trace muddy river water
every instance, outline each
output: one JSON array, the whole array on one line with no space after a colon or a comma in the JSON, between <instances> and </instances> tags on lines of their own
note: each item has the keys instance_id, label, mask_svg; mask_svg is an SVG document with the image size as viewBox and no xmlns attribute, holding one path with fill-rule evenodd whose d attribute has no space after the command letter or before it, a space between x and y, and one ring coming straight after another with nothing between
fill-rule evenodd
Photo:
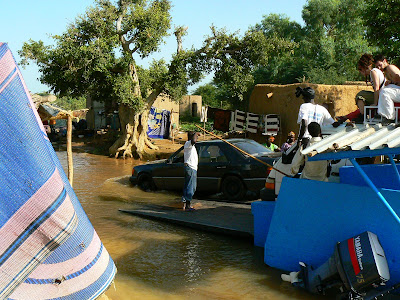
<instances>
[{"instance_id":1,"label":"muddy river water","mask_svg":"<svg viewBox=\"0 0 400 300\"><path fill-rule=\"evenodd\" d=\"M249 242L203 232L125 214L118 211L119 208L132 209L144 203L180 205L178 194L161 191L160 192L146 193L129 184L129 178L133 166L138 161L126 160L117 160L105 157L81 153L74 153L74 190L100 238L115 262L118 269L115 281L106 294L111 300L144 299L323 299L295 288L279 279L281 272L264 264L262 250L255 247ZM66 152L57 152L58 156L65 170L67 163Z\"/></svg>"}]
</instances>

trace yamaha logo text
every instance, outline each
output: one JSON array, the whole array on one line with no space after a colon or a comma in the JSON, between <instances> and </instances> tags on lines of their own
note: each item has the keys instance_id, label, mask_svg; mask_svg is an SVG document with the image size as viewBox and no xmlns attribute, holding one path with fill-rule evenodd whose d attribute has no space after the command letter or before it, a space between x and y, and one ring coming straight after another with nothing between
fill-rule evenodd
<instances>
[{"instance_id":1,"label":"yamaha logo text","mask_svg":"<svg viewBox=\"0 0 400 300\"><path fill-rule=\"evenodd\" d=\"M359 236L354 239L356 255L357 255L357 260L361 271L362 269L363 271L363 266L362 261L363 253L360 240L360 236Z\"/></svg>"}]
</instances>

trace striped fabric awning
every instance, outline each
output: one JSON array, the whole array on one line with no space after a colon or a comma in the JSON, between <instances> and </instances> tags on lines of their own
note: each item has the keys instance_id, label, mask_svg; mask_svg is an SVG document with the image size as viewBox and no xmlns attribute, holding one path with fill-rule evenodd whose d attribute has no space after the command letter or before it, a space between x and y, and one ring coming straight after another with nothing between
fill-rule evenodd
<instances>
[{"instance_id":1,"label":"striped fabric awning","mask_svg":"<svg viewBox=\"0 0 400 300\"><path fill-rule=\"evenodd\" d=\"M46 133L23 79L20 71L7 44L0 43L0 190L0 299L95 299L106 290L114 278L116 271L115 265L94 230L69 183Z\"/></svg>"}]
</instances>

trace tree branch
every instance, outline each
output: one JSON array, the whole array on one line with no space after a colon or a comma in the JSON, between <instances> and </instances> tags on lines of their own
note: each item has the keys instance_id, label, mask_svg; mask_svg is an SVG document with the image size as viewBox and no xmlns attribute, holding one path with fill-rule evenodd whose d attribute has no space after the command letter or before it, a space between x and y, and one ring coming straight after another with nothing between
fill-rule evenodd
<instances>
[{"instance_id":1,"label":"tree branch","mask_svg":"<svg viewBox=\"0 0 400 300\"><path fill-rule=\"evenodd\" d=\"M117 31L121 44L122 47L125 52L131 54L131 55L133 54L131 50L129 48L129 44L126 40L124 36L125 35L122 31L122 26L123 14L122 11L118 18L116 23Z\"/></svg>"},{"instance_id":2,"label":"tree branch","mask_svg":"<svg viewBox=\"0 0 400 300\"><path fill-rule=\"evenodd\" d=\"M180 26L181 27L177 27L174 33L175 37L176 35L177 43L177 54L179 54L182 50L182 38L185 34L186 35L188 27L184 27Z\"/></svg>"},{"instance_id":3,"label":"tree branch","mask_svg":"<svg viewBox=\"0 0 400 300\"><path fill-rule=\"evenodd\" d=\"M163 89L163 84L157 84L153 91L152 92L146 99L147 107L145 108L149 110L158 96L160 95Z\"/></svg>"}]
</instances>

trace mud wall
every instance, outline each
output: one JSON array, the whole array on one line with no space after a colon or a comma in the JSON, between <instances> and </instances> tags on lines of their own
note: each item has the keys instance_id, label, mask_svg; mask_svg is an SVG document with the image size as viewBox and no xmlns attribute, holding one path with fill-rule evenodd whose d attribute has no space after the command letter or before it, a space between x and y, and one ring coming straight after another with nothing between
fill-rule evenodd
<instances>
[{"instance_id":1,"label":"mud wall","mask_svg":"<svg viewBox=\"0 0 400 300\"><path fill-rule=\"evenodd\" d=\"M333 118L347 114L357 109L355 102L355 95L361 90L368 90L372 91L372 87L364 85L327 85L305 84L299 84L282 85L264 84L256 85L250 97L249 106L249 112L260 114L276 114L280 115L281 123L280 131L275 141L279 146L284 142L288 132L293 131L296 133L296 138L299 131L299 126L297 123L297 118L300 105L303 103L302 97L296 98L295 91L298 86L303 88L309 86L313 88L316 92L315 99L316 104L324 105L328 110ZM263 143L266 138L260 133L255 134L249 134L249 137Z\"/></svg>"},{"instance_id":2,"label":"mud wall","mask_svg":"<svg viewBox=\"0 0 400 300\"><path fill-rule=\"evenodd\" d=\"M180 101L179 106L179 110L181 115L187 115L195 117L199 117L201 116L202 98L200 95L184 95Z\"/></svg>"}]
</instances>

